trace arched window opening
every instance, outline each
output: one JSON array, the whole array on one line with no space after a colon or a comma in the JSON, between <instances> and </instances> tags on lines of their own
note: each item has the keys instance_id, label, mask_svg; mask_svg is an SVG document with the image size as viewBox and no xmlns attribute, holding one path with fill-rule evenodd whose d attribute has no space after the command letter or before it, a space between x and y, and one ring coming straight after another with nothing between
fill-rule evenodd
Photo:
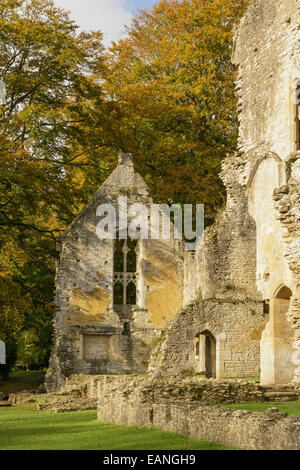
<instances>
[{"instance_id":1,"label":"arched window opening","mask_svg":"<svg viewBox=\"0 0 300 470\"><path fill-rule=\"evenodd\" d=\"M137 258L136 256L137 242L128 239L124 240L114 240L114 281L113 302L115 306L124 305L136 305L136 276L137 278L136 269Z\"/></svg>"},{"instance_id":2,"label":"arched window opening","mask_svg":"<svg viewBox=\"0 0 300 470\"><path fill-rule=\"evenodd\" d=\"M123 334L126 335L130 334L130 322L125 322L123 326Z\"/></svg>"}]
</instances>

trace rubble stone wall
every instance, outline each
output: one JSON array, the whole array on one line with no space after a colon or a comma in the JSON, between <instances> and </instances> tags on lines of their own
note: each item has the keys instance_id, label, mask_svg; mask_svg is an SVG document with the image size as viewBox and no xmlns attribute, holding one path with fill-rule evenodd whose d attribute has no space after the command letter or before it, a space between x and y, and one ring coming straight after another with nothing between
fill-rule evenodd
<instances>
[{"instance_id":1,"label":"rubble stone wall","mask_svg":"<svg viewBox=\"0 0 300 470\"><path fill-rule=\"evenodd\" d=\"M98 382L98 420L125 425L151 426L187 435L197 439L219 442L236 448L261 450L300 449L300 417L290 417L274 408L263 413L229 409L219 406L209 406L203 403L199 397L204 388L196 384L183 384L162 382L154 384L148 383L142 378L125 377L121 378L107 377ZM219 389L219 397L223 392L223 398L230 388L230 384L215 384L207 387L213 394L213 388ZM238 383L234 388L234 399L239 398ZM255 383L251 387L254 395ZM245 384L244 392L250 386ZM242 385L240 390L244 390Z\"/></svg>"},{"instance_id":2,"label":"rubble stone wall","mask_svg":"<svg viewBox=\"0 0 300 470\"><path fill-rule=\"evenodd\" d=\"M149 367L150 372L170 376L185 371L201 372L197 367L197 359L195 351L195 337L200 333L208 331L213 335L216 341L216 377L259 377L260 369L260 339L269 315L264 313L264 307L262 301L228 299L222 300L215 299L208 301L197 301L182 309L169 321L165 335L153 350ZM230 294L234 296L234 290Z\"/></svg>"}]
</instances>

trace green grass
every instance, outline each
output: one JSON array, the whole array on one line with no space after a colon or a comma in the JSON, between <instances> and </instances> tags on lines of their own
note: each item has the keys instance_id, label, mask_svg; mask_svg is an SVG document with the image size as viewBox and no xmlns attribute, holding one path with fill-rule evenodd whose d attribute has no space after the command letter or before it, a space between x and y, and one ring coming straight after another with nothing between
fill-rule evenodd
<instances>
[{"instance_id":1,"label":"green grass","mask_svg":"<svg viewBox=\"0 0 300 470\"><path fill-rule=\"evenodd\" d=\"M3 380L0 379L0 391L7 394L14 393L26 390L30 391L36 389L39 385L43 383L45 372L43 371L32 371L16 370L11 372L9 379Z\"/></svg>"},{"instance_id":2,"label":"green grass","mask_svg":"<svg viewBox=\"0 0 300 470\"><path fill-rule=\"evenodd\" d=\"M229 408L243 410L255 411L259 412L263 412L270 408L274 407L278 408L280 412L284 412L291 416L300 416L300 400L296 401L288 402L281 403L271 402L264 402L260 403L256 402L249 402L234 404L229 404L221 405Z\"/></svg>"},{"instance_id":3,"label":"green grass","mask_svg":"<svg viewBox=\"0 0 300 470\"><path fill-rule=\"evenodd\" d=\"M231 448L215 443L201 441L177 434L152 428L125 427L97 421L96 416L96 411L90 411L63 413L53 413L49 411L37 411L33 405L20 405L15 407L0 409L0 450L226 450Z\"/></svg>"}]
</instances>

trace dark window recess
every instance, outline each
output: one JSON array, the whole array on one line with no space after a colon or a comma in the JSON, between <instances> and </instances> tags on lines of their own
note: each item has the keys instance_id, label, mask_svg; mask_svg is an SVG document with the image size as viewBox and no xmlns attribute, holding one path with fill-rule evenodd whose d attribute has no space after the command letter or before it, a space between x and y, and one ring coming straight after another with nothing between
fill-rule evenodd
<instances>
[{"instance_id":1,"label":"dark window recess","mask_svg":"<svg viewBox=\"0 0 300 470\"><path fill-rule=\"evenodd\" d=\"M122 305L123 303L123 284L120 282L115 282L114 285L114 304L118 305Z\"/></svg>"},{"instance_id":2,"label":"dark window recess","mask_svg":"<svg viewBox=\"0 0 300 470\"><path fill-rule=\"evenodd\" d=\"M195 355L198 356L200 355L200 341L199 336L198 334L197 340L195 346Z\"/></svg>"},{"instance_id":3,"label":"dark window recess","mask_svg":"<svg viewBox=\"0 0 300 470\"><path fill-rule=\"evenodd\" d=\"M114 305L136 305L136 266L137 262L136 249L136 241L126 240L116 240L114 242Z\"/></svg>"},{"instance_id":4,"label":"dark window recess","mask_svg":"<svg viewBox=\"0 0 300 470\"><path fill-rule=\"evenodd\" d=\"M265 314L269 314L270 309L269 300L265 300L263 303L263 313Z\"/></svg>"},{"instance_id":5,"label":"dark window recess","mask_svg":"<svg viewBox=\"0 0 300 470\"><path fill-rule=\"evenodd\" d=\"M131 305L135 305L136 303L136 283L134 282L130 282L127 286L127 304Z\"/></svg>"},{"instance_id":6,"label":"dark window recess","mask_svg":"<svg viewBox=\"0 0 300 470\"><path fill-rule=\"evenodd\" d=\"M124 256L122 251L124 243L124 240L115 240L114 243L114 272L122 272L123 270L123 258Z\"/></svg>"},{"instance_id":7,"label":"dark window recess","mask_svg":"<svg viewBox=\"0 0 300 470\"><path fill-rule=\"evenodd\" d=\"M127 323L124 323L123 329L123 333L125 334L129 334L130 332L130 322L125 322Z\"/></svg>"}]
</instances>

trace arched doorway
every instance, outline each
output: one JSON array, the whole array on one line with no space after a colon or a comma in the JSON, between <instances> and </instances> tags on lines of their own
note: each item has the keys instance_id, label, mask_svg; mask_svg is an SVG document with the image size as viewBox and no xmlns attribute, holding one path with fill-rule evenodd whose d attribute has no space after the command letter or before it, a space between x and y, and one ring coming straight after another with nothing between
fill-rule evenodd
<instances>
[{"instance_id":1,"label":"arched doorway","mask_svg":"<svg viewBox=\"0 0 300 470\"><path fill-rule=\"evenodd\" d=\"M294 368L292 361L292 352L293 330L287 319L287 313L289 309L292 293L291 289L284 285L282 285L275 291L273 299L270 300L270 320L265 329L262 335L261 346L261 384L287 384L292 381Z\"/></svg>"},{"instance_id":2,"label":"arched doorway","mask_svg":"<svg viewBox=\"0 0 300 470\"><path fill-rule=\"evenodd\" d=\"M216 377L216 341L214 335L210 331L206 330L195 336L194 342L195 352L195 370L197 373L204 374L207 378Z\"/></svg>"},{"instance_id":3,"label":"arched doorway","mask_svg":"<svg viewBox=\"0 0 300 470\"><path fill-rule=\"evenodd\" d=\"M277 292L273 301L273 323L275 343L275 383L288 383L292 380L293 376L292 351L292 347L293 331L287 319L287 313L289 309L292 292L288 287L282 286Z\"/></svg>"}]
</instances>

